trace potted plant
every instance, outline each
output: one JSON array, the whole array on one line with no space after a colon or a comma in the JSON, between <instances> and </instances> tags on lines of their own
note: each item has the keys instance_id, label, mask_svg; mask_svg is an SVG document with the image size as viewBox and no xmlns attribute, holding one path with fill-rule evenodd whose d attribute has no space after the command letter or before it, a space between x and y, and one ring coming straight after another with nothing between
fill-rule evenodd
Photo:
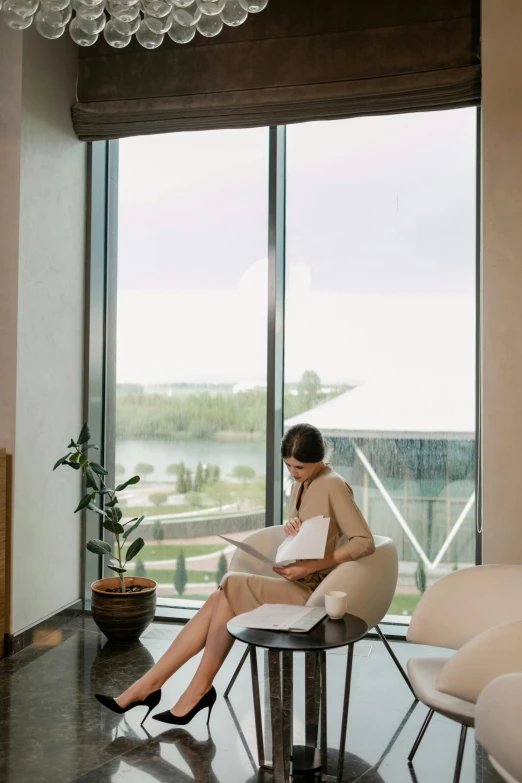
<instances>
[{"instance_id":1,"label":"potted plant","mask_svg":"<svg viewBox=\"0 0 522 783\"><path fill-rule=\"evenodd\" d=\"M108 568L115 572L116 576L95 581L92 585L92 616L97 625L110 641L129 641L137 639L153 620L155 614L157 582L144 577L125 577L128 564L144 547L144 540L140 537L127 545L128 536L139 527L144 517L134 518L122 523L122 513L119 503L117 493L140 481L140 476L134 476L111 489L104 483L108 472L102 465L90 459L89 451L99 448L89 442L91 435L89 427L85 422L77 439L71 439L68 447L70 451L55 463L53 470L64 465L83 474L86 490L74 513L78 513L83 509L90 509L101 516L104 529L114 535L114 550L108 542L96 539L90 540L85 548L96 555L105 555L111 558Z\"/></svg>"}]
</instances>

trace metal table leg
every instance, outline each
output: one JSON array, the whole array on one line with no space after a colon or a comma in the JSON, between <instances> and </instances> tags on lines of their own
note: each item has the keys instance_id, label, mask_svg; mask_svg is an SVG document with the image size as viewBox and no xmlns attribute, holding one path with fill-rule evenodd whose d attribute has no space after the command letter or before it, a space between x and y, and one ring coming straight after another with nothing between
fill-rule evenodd
<instances>
[{"instance_id":1,"label":"metal table leg","mask_svg":"<svg viewBox=\"0 0 522 783\"><path fill-rule=\"evenodd\" d=\"M321 753L322 775L323 777L327 776L327 751L328 747L327 738L327 683L326 654L324 650L319 653L320 671L320 677L321 697L320 701L321 719Z\"/></svg>"},{"instance_id":2,"label":"metal table leg","mask_svg":"<svg viewBox=\"0 0 522 783\"><path fill-rule=\"evenodd\" d=\"M273 777L274 783L287 783L285 776L284 743L283 736L283 723L281 681L281 665L280 660L281 656L279 651L268 650L268 661L270 696L270 706L272 733Z\"/></svg>"},{"instance_id":3,"label":"metal table leg","mask_svg":"<svg viewBox=\"0 0 522 783\"><path fill-rule=\"evenodd\" d=\"M262 722L260 700L259 681L257 657L257 648L253 645L249 646L251 666L251 673L255 723L258 757L258 762L260 767L265 766L265 760Z\"/></svg>"},{"instance_id":4,"label":"metal table leg","mask_svg":"<svg viewBox=\"0 0 522 783\"><path fill-rule=\"evenodd\" d=\"M293 748L293 653L286 651L282 653L282 704L283 726L283 749L284 771L285 780L289 779L291 772L291 759Z\"/></svg>"},{"instance_id":5,"label":"metal table leg","mask_svg":"<svg viewBox=\"0 0 522 783\"><path fill-rule=\"evenodd\" d=\"M320 680L318 674L318 657L316 652L311 653L305 653L305 730L306 728L305 742L307 746L313 747L317 746L318 734L320 697Z\"/></svg>"},{"instance_id":6,"label":"metal table leg","mask_svg":"<svg viewBox=\"0 0 522 783\"><path fill-rule=\"evenodd\" d=\"M346 742L347 723L348 715L352 670L353 662L354 646L352 642L348 647L347 665L346 672L344 698L341 728L341 733L338 758L337 783L341 783L343 774L345 748Z\"/></svg>"}]
</instances>

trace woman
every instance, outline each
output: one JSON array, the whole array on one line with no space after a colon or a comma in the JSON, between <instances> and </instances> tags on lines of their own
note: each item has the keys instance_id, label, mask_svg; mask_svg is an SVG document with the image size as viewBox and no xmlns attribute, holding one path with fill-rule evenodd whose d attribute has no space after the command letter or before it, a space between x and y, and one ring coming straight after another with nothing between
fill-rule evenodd
<instances>
[{"instance_id":1,"label":"woman","mask_svg":"<svg viewBox=\"0 0 522 783\"><path fill-rule=\"evenodd\" d=\"M234 616L267 603L305 604L313 591L331 570L340 564L369 555L374 551L373 537L366 522L354 501L352 489L325 461L325 443L320 431L308 423L293 426L285 435L281 445L282 458L295 481L290 500L290 518L284 525L286 535L296 535L303 521L321 515L331 517L325 553L322 559L298 561L290 565L273 569L278 576L269 577L240 573L227 573L218 589L183 629L167 651L151 670L116 699L100 695L95 698L114 712L122 713L136 706L148 706L149 712L160 702L162 685L191 658L204 649L201 661L194 677L172 710L153 716L157 721L184 726L202 709L209 708L208 720L216 698L213 681L234 642L227 630L227 623Z\"/></svg>"}]
</instances>

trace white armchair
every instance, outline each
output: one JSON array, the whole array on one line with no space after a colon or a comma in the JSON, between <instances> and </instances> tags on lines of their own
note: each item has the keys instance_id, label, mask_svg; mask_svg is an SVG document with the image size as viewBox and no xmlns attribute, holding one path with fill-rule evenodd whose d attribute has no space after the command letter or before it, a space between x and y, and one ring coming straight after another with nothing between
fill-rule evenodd
<instances>
[{"instance_id":1,"label":"white armchair","mask_svg":"<svg viewBox=\"0 0 522 783\"><path fill-rule=\"evenodd\" d=\"M388 610L394 596L398 573L398 559L395 545L391 539L381 536L374 536L375 552L366 557L339 565L325 578L308 599L307 606L324 606L324 596L328 591L340 590L347 593L347 612L364 619L369 628L375 628L408 686L411 690L408 678L378 624L380 623ZM257 531L246 538L245 542L253 545L269 557L274 557L278 547L286 537L282 525ZM274 577L278 576L268 566L239 549L234 553L229 567L230 571L249 573ZM247 648L225 692L227 697L248 655Z\"/></svg>"},{"instance_id":2,"label":"white armchair","mask_svg":"<svg viewBox=\"0 0 522 783\"><path fill-rule=\"evenodd\" d=\"M491 681L481 693L476 704L475 727L475 738L488 752L493 766L507 783L522 783L522 744L520 740L522 733L522 675L514 673L501 676Z\"/></svg>"},{"instance_id":3,"label":"white armchair","mask_svg":"<svg viewBox=\"0 0 522 783\"><path fill-rule=\"evenodd\" d=\"M522 670L522 605L519 597L522 591L522 566L492 565L464 569L446 576L427 591L414 612L407 637L410 642L459 650L452 658L413 658L408 661L408 674L415 694L430 710L408 757L408 763L411 764L432 717L437 712L461 724L461 732L454 781L459 779L466 737L467 728L474 725L476 700L480 692L491 679L503 673Z\"/></svg>"}]
</instances>

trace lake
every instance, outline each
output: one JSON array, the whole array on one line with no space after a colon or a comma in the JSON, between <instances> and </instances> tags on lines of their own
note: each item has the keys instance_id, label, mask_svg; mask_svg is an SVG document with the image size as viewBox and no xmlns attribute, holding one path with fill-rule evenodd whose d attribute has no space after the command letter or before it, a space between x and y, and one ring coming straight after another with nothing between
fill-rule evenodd
<instances>
[{"instance_id":1,"label":"lake","mask_svg":"<svg viewBox=\"0 0 522 783\"><path fill-rule=\"evenodd\" d=\"M182 461L194 473L199 462L218 465L220 469L222 478L229 477L235 465L250 465L260 477L266 474L265 442L247 441L235 442L207 440L181 441L137 440L123 440L116 443L116 463L123 466L125 476L133 474L138 463L147 462L154 466L154 472L147 477L148 481L172 481L174 476L168 474L166 470L168 465Z\"/></svg>"}]
</instances>

